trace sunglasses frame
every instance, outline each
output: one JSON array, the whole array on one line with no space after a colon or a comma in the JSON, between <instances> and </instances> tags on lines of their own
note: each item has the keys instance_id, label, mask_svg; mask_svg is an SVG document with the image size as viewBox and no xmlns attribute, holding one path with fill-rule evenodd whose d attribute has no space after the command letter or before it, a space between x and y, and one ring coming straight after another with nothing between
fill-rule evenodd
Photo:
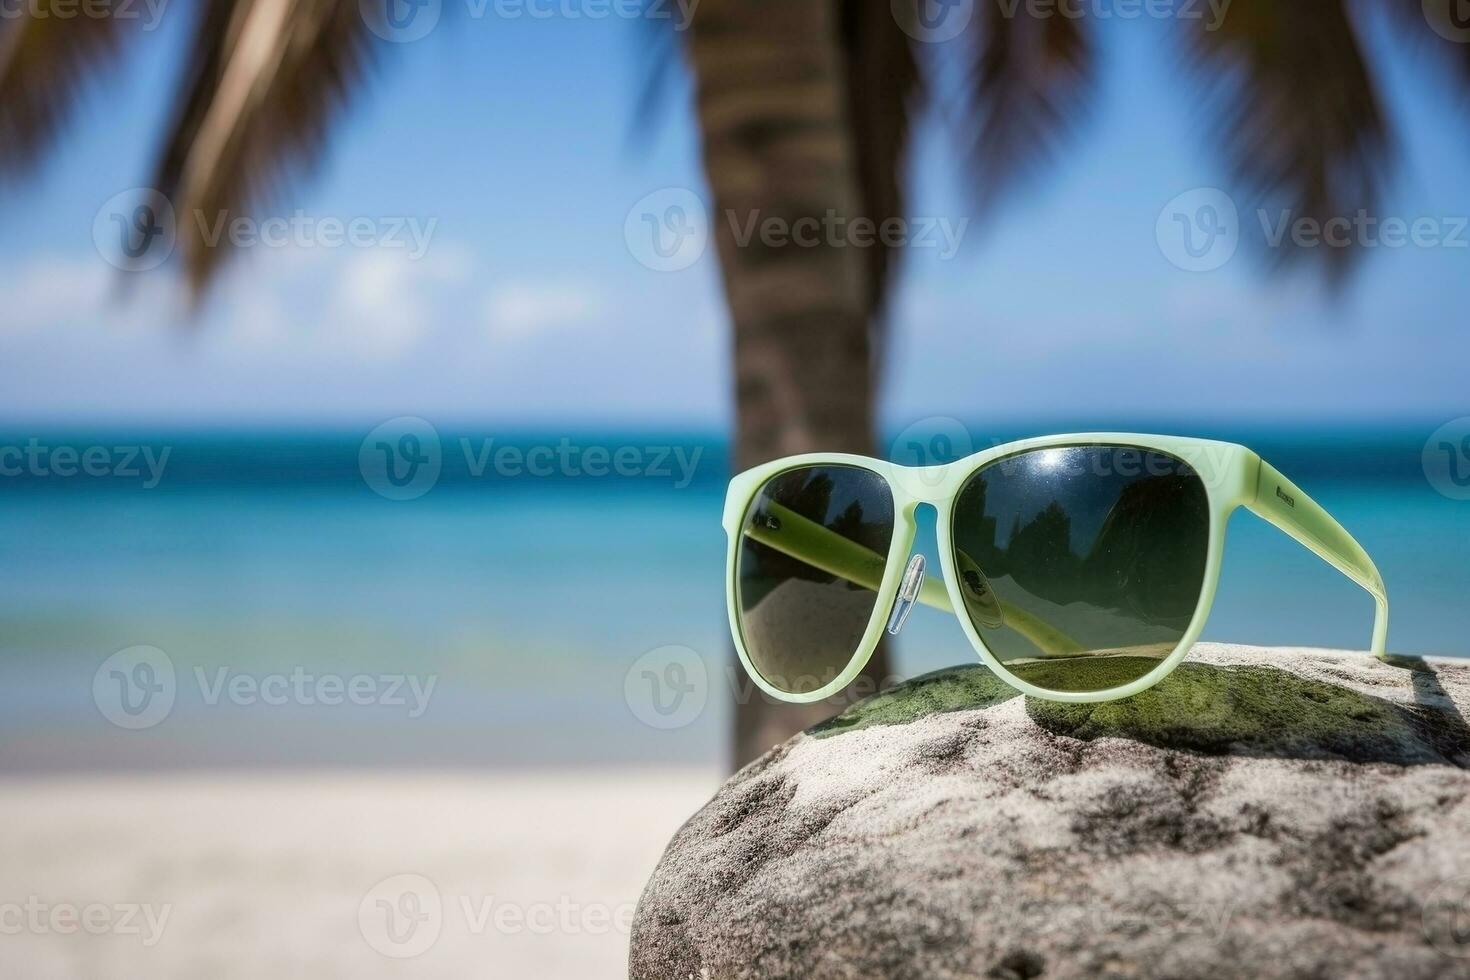
<instances>
[{"instance_id":1,"label":"sunglasses frame","mask_svg":"<svg viewBox=\"0 0 1470 980\"><path fill-rule=\"evenodd\" d=\"M982 662L1002 680L1031 697L1066 703L1093 703L1129 697L1157 684L1185 658L1204 628L1215 599L1229 518L1242 506L1273 524L1368 591L1376 601L1371 653L1385 657L1388 616L1387 595L1381 576L1366 552L1336 520L1252 450L1240 445L1206 439L1129 433L1076 433L1035 438L1003 444L944 465L913 467L853 454L815 453L782 458L741 472L730 481L722 521L729 542L726 570L727 609L736 650L746 672L767 695L790 703L810 703L828 698L845 688L866 666L885 631L917 533L916 510L923 503L937 511L937 538L943 585L927 578L918 601L954 613ZM1141 450L1168 455L1193 467L1205 486L1210 512L1206 566L1200 597L1190 624L1172 652L1145 676L1124 685L1096 692L1060 692L1037 687L1012 674L991 651L967 614L953 563L952 513L962 487L977 471L1005 459L1033 451L1065 448L1108 448ZM807 693L791 693L772 686L751 663L742 634L738 596L738 567L744 518L757 494L773 478L789 470L821 465L858 467L884 478L893 497L894 529L874 607L860 643L842 673L823 687Z\"/></svg>"}]
</instances>

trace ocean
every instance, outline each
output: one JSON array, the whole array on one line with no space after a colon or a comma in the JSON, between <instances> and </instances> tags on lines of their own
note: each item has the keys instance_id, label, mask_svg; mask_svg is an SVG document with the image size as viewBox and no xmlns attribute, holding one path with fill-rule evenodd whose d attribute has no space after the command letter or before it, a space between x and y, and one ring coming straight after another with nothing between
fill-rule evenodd
<instances>
[{"instance_id":1,"label":"ocean","mask_svg":"<svg viewBox=\"0 0 1470 980\"><path fill-rule=\"evenodd\" d=\"M437 449L401 426L365 440L361 432L45 432L0 434L0 770L29 772L239 766L533 767L588 763L721 764L733 701L752 692L730 662L723 594L724 537L719 522L730 451L724 439L700 434L433 431ZM1420 461L1431 425L1375 430L1207 431L1253 446L1329 509L1375 557L1391 596L1390 649L1403 653L1470 655L1470 503L1438 493ZM1364 592L1279 532L1242 510L1232 521L1221 585L1205 640L1364 649L1369 641L1373 603ZM974 658L954 619L921 607L893 646L898 673L909 675ZM433 478L389 481L374 466L382 445L420 455ZM660 701L657 684L667 677L683 693L674 707ZM932 525L918 545L934 561ZM1036 434L1019 426L997 439Z\"/></svg>"}]
</instances>

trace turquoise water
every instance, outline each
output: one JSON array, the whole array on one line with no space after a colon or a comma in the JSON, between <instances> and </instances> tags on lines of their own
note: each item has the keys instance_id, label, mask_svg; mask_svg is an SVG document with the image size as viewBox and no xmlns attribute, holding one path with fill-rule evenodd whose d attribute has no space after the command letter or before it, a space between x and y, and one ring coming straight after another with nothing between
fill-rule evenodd
<instances>
[{"instance_id":1,"label":"turquoise water","mask_svg":"<svg viewBox=\"0 0 1470 980\"><path fill-rule=\"evenodd\" d=\"M426 495L406 501L384 499L367 486L356 461L361 435L151 437L172 454L156 489L128 477L0 477L0 768L15 770L216 765L394 765L422 767L612 762L700 762L721 760L731 698L722 580L724 543L719 521L728 453L718 440L621 435L573 439L578 446L679 446L702 453L686 487L676 475L477 476L446 451L442 476ZM1470 505L1436 494L1418 466L1427 428L1372 435L1302 433L1293 438L1242 435L1337 515L1376 558L1394 604L1390 646L1400 652L1469 655ZM1205 638L1249 643L1365 647L1373 613L1367 595L1275 530L1242 511L1233 521L1221 589ZM435 686L418 716L397 704L262 703L207 696L220 677L253 680L295 672L344 678L407 675ZM165 720L141 731L117 728L99 710L92 682L108 655L137 644L165 650L179 677L175 704ZM627 694L630 669L645 652L670 645L687 647L708 665L708 703L689 723L670 731L649 726ZM900 673L918 672L973 657L953 619L920 608L895 647ZM122 444L128 436L72 433L41 440L49 445ZM522 435L511 441L526 446L558 442ZM934 558L931 528L920 545Z\"/></svg>"}]
</instances>

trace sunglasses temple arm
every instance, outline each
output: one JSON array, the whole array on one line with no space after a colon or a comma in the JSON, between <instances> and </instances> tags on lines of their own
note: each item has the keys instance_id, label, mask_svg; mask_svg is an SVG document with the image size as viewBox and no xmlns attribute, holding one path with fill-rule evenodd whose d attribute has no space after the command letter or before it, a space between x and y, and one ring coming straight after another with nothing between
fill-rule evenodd
<instances>
[{"instance_id":1,"label":"sunglasses temple arm","mask_svg":"<svg viewBox=\"0 0 1470 980\"><path fill-rule=\"evenodd\" d=\"M877 591L884 576L886 557L779 504L767 502L766 512L776 520L774 526L757 523L742 528L746 536L771 548L852 583ZM918 597L919 602L945 612L954 613L944 582L936 577L925 576Z\"/></svg>"},{"instance_id":2,"label":"sunglasses temple arm","mask_svg":"<svg viewBox=\"0 0 1470 980\"><path fill-rule=\"evenodd\" d=\"M935 609L949 613L955 613L943 580L936 576L926 576L921 586L918 601Z\"/></svg>"},{"instance_id":3,"label":"sunglasses temple arm","mask_svg":"<svg viewBox=\"0 0 1470 980\"><path fill-rule=\"evenodd\" d=\"M1329 513L1266 461L1260 460L1255 499L1246 505L1249 509L1293 538L1369 592L1375 600L1375 618L1371 653L1380 658L1385 658L1388 621L1387 593L1382 579L1370 556Z\"/></svg>"},{"instance_id":4,"label":"sunglasses temple arm","mask_svg":"<svg viewBox=\"0 0 1470 980\"><path fill-rule=\"evenodd\" d=\"M746 537L830 574L875 591L879 591L886 569L886 557L773 501L767 501L763 518L747 524L740 530ZM1009 626L1029 639L1045 652L1055 654L1075 653L1083 649L1076 641L1034 613L1020 609L1001 600L999 604ZM926 575L917 598L919 602L944 612L955 614L944 580Z\"/></svg>"}]
</instances>

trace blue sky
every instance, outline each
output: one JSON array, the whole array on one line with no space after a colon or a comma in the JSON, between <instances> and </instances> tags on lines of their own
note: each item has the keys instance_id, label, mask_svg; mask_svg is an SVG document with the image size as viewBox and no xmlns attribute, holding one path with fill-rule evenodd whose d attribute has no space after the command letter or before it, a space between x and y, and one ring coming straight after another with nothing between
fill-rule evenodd
<instances>
[{"instance_id":1,"label":"blue sky","mask_svg":"<svg viewBox=\"0 0 1470 980\"><path fill-rule=\"evenodd\" d=\"M666 187L704 192L686 82L676 76L656 127L638 129L633 111L648 57L643 24L615 19L447 17L423 41L387 46L381 72L336 133L329 159L285 198L312 218L408 218L432 229L422 258L394 248L253 247L234 262L194 328L183 327L169 275L145 273L127 294L93 242L93 220L109 197L146 182L188 14L179 3L94 96L40 176L0 196L0 420L79 423L137 421L302 425L351 423L413 413L439 421L711 427L729 420L728 333L712 251L681 272L653 272L634 259L623 226L636 201ZM1028 418L1366 422L1445 419L1464 414L1465 310L1470 307L1470 247L1376 247L1344 293L1330 297L1309 276L1271 277L1247 246L1214 272L1189 272L1172 265L1155 231L1162 210L1178 194L1228 184L1165 23L1138 21L1104 26L1105 63L1093 112L1053 165L999 211L966 227L955 257L912 249L895 297L891 344L884 365L883 415L894 426L928 415ZM1470 119L1435 66L1376 35L1373 44L1404 154L1382 212L1409 220L1431 216L1446 235L1470 209ZM910 212L957 225L967 214L963 169L940 123L931 122L921 134ZM1255 203L1239 196L1242 235L1252 235Z\"/></svg>"}]
</instances>

